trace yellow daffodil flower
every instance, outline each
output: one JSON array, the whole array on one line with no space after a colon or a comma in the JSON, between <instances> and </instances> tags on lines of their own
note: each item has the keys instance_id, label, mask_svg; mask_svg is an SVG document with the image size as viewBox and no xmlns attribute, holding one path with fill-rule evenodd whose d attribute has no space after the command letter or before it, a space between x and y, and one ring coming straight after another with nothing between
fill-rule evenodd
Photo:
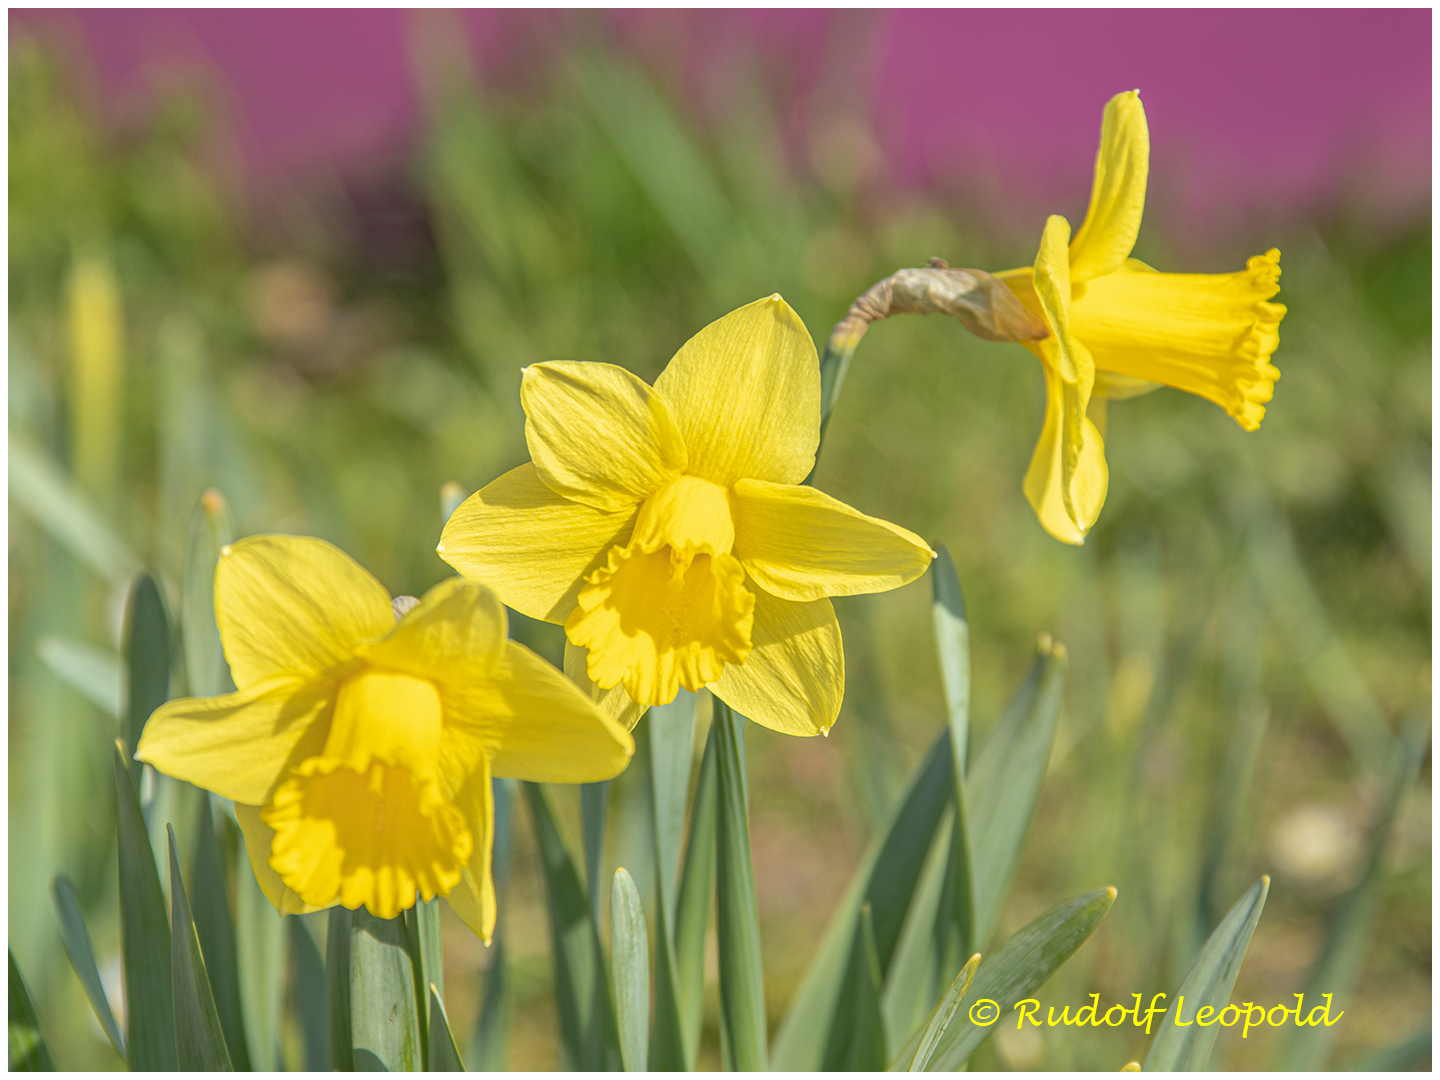
<instances>
[{"instance_id":1,"label":"yellow daffodil flower","mask_svg":"<svg viewBox=\"0 0 1440 1080\"><path fill-rule=\"evenodd\" d=\"M604 709L632 727L647 706L672 702L680 688L710 687L721 699L757 723L798 736L825 733L838 715L844 682L840 631L828 597L886 591L922 575L934 554L914 533L863 514L802 482L813 467L820 431L820 378L815 345L796 313L776 294L748 305L711 324L685 344L651 386L622 367L596 362L547 362L526 367L521 389L531 461L499 477L460 506L444 529L438 551L456 569L491 582L505 603L532 617L564 624L568 640L565 670L589 685Z\"/></svg>"},{"instance_id":2,"label":"yellow daffodil flower","mask_svg":"<svg viewBox=\"0 0 1440 1080\"><path fill-rule=\"evenodd\" d=\"M422 897L447 896L456 913L486 942L494 928L495 898L490 867L493 829L492 775L565 783L603 780L625 769L634 740L553 667L507 637L506 611L491 589L462 577L441 582L398 619L387 589L345 554L321 539L259 535L225 547L216 571L215 608L224 649L238 692L220 697L177 699L154 711L145 728L136 755L160 771L233 799L253 868L265 894L283 915L339 905L391 919Z\"/></svg>"},{"instance_id":3,"label":"yellow daffodil flower","mask_svg":"<svg viewBox=\"0 0 1440 1080\"><path fill-rule=\"evenodd\" d=\"M1129 257L1143 216L1150 138L1138 91L1115 96L1106 106L1091 198L1086 219L1072 240L1068 222L1058 215L1048 218L1034 266L998 274L1050 331L1048 338L1024 342L1043 362L1048 400L1043 429L1023 486L1044 528L1062 541L1079 545L1098 516L1106 495L1108 475L1103 446L1105 400L1124 399L1168 384L1220 404L1246 431L1258 428L1280 373L1271 363L1285 306L1267 301L1279 290L1279 250L1250 258L1244 271L1227 274L1167 274Z\"/></svg>"}]
</instances>

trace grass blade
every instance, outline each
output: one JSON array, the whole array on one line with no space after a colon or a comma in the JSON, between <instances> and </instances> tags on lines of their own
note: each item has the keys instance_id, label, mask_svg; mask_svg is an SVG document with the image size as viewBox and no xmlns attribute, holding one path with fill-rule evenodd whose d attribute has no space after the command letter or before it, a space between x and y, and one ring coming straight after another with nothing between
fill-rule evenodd
<instances>
[{"instance_id":1,"label":"grass blade","mask_svg":"<svg viewBox=\"0 0 1440 1080\"><path fill-rule=\"evenodd\" d=\"M116 588L123 587L141 570L141 564L90 501L46 453L12 431L8 439L9 463L9 497L54 540L67 549L81 562Z\"/></svg>"},{"instance_id":2,"label":"grass blade","mask_svg":"<svg viewBox=\"0 0 1440 1080\"><path fill-rule=\"evenodd\" d=\"M966 778L969 834L973 841L971 855L976 904L974 948L980 948L991 936L1015 873L1053 748L1063 696L1067 665L1064 648L1042 639L1036 660L1026 680L1008 706L973 763Z\"/></svg>"},{"instance_id":3,"label":"grass blade","mask_svg":"<svg viewBox=\"0 0 1440 1080\"><path fill-rule=\"evenodd\" d=\"M925 1071L941 1039L948 1029L973 981L981 959L981 954L975 953L956 976L922 1030L918 1046L908 1064L908 1071Z\"/></svg>"},{"instance_id":4,"label":"grass blade","mask_svg":"<svg viewBox=\"0 0 1440 1080\"><path fill-rule=\"evenodd\" d=\"M91 941L78 901L67 879L58 875L50 879L51 893L61 931L62 942L72 967L80 981L97 1019L113 1047L123 1060L125 1056L124 1042L99 976Z\"/></svg>"},{"instance_id":5,"label":"grass blade","mask_svg":"<svg viewBox=\"0 0 1440 1080\"><path fill-rule=\"evenodd\" d=\"M466 1071L452 1034L443 1003L436 984L432 982L427 987L427 1004L430 1020L428 1027L428 1071Z\"/></svg>"},{"instance_id":6,"label":"grass blade","mask_svg":"<svg viewBox=\"0 0 1440 1080\"><path fill-rule=\"evenodd\" d=\"M119 719L122 709L122 679L120 659L112 652L60 637L47 635L39 639L36 646L38 655L62 681L110 716Z\"/></svg>"},{"instance_id":7,"label":"grass blade","mask_svg":"<svg viewBox=\"0 0 1440 1080\"><path fill-rule=\"evenodd\" d=\"M700 765L685 852L676 912L675 933L676 998L687 1070L696 1065L702 1023L705 940L716 870L717 762L713 722Z\"/></svg>"},{"instance_id":8,"label":"grass blade","mask_svg":"<svg viewBox=\"0 0 1440 1080\"><path fill-rule=\"evenodd\" d=\"M1326 942L1302 989L1309 1001L1318 1001L1327 993L1343 1003L1359 974L1380 911L1386 876L1384 856L1403 798L1414 783L1424 758L1430 732L1429 717L1422 712L1394 743L1384 803L1371 834L1368 866L1359 883L1341 899L1328 930ZM1293 1029L1281 1056L1281 1068L1289 1070L1324 1069L1334 1042L1335 1028L1322 1024Z\"/></svg>"},{"instance_id":9,"label":"grass blade","mask_svg":"<svg viewBox=\"0 0 1440 1080\"><path fill-rule=\"evenodd\" d=\"M171 659L169 622L157 582L150 573L142 573L135 580L127 599L124 626L124 652L128 677L125 713L122 719L122 736L131 750L137 747L145 724L152 712L169 699ZM138 786L143 766L132 758L126 763L132 783Z\"/></svg>"},{"instance_id":10,"label":"grass blade","mask_svg":"<svg viewBox=\"0 0 1440 1080\"><path fill-rule=\"evenodd\" d=\"M1217 1025L1202 1026L1194 1022L1196 1011L1209 1006L1217 1013L1227 1005L1252 935L1264 906L1269 886L1269 876L1262 876L1231 909L1207 941L1192 965L1162 1021L1143 1066L1145 1071L1205 1071L1219 1029ZM1190 1022L1184 1022L1183 1011L1188 1010L1191 1016Z\"/></svg>"},{"instance_id":11,"label":"grass blade","mask_svg":"<svg viewBox=\"0 0 1440 1080\"><path fill-rule=\"evenodd\" d=\"M234 925L232 921L226 886L223 855L215 833L209 794L201 792L192 862L194 922L226 1044L236 1071L250 1071L241 1001Z\"/></svg>"},{"instance_id":12,"label":"grass blade","mask_svg":"<svg viewBox=\"0 0 1440 1080\"><path fill-rule=\"evenodd\" d=\"M171 888L171 934L172 980L178 1069L189 1071L233 1071L181 873L173 828L167 826Z\"/></svg>"},{"instance_id":13,"label":"grass blade","mask_svg":"<svg viewBox=\"0 0 1440 1080\"><path fill-rule=\"evenodd\" d=\"M221 550L234 538L228 504L219 491L210 488L202 495L191 516L184 556L181 595L181 640L188 693L194 696L211 696L226 693L233 689L228 666L224 658L214 610L214 585L216 568Z\"/></svg>"},{"instance_id":14,"label":"grass blade","mask_svg":"<svg viewBox=\"0 0 1440 1080\"><path fill-rule=\"evenodd\" d=\"M953 794L953 757L950 747L951 734L948 726L934 743L893 810L888 825L877 833L831 922L821 946L776 1035L773 1065L780 1070L814 1071L827 1058L827 1041L835 1031L834 1022L842 988L854 982L846 973L851 963L855 930L863 903L871 905L877 951L883 975L888 976L908 908L923 870L934 837Z\"/></svg>"},{"instance_id":15,"label":"grass blade","mask_svg":"<svg viewBox=\"0 0 1440 1080\"><path fill-rule=\"evenodd\" d=\"M766 1068L767 1040L763 972L754 877L748 829L748 791L744 755L743 718L716 697L712 730L716 746L717 779L716 876L721 1035L729 1071L762 1071Z\"/></svg>"},{"instance_id":16,"label":"grass blade","mask_svg":"<svg viewBox=\"0 0 1440 1080\"><path fill-rule=\"evenodd\" d=\"M170 927L166 917L164 898L141 811L130 778L124 741L117 740L114 760L118 810L119 886L124 982L126 990L128 1063L132 1071L174 1071L177 1067L172 991Z\"/></svg>"},{"instance_id":17,"label":"grass blade","mask_svg":"<svg viewBox=\"0 0 1440 1080\"><path fill-rule=\"evenodd\" d=\"M410 953L402 919L378 919L362 907L349 914L349 1023L356 1071L421 1071L423 1063Z\"/></svg>"},{"instance_id":18,"label":"grass blade","mask_svg":"<svg viewBox=\"0 0 1440 1080\"><path fill-rule=\"evenodd\" d=\"M589 903L570 854L566 848L543 789L528 781L524 786L533 819L542 863L552 934L556 1003L559 1014L563 1068L593 1071L617 1071L623 1068L613 1007L598 933L590 912Z\"/></svg>"},{"instance_id":19,"label":"grass blade","mask_svg":"<svg viewBox=\"0 0 1440 1080\"><path fill-rule=\"evenodd\" d=\"M624 868L618 868L613 876L611 892L610 925L615 1004L621 1054L626 1071L646 1071L650 997L649 982L648 932L640 896L632 878Z\"/></svg>"},{"instance_id":20,"label":"grass blade","mask_svg":"<svg viewBox=\"0 0 1440 1080\"><path fill-rule=\"evenodd\" d=\"M286 919L289 924L293 978L292 987L292 1010L302 1037L304 1070L312 1072L329 1070L327 1046L328 1027L325 966L315 940L300 917Z\"/></svg>"},{"instance_id":21,"label":"grass blade","mask_svg":"<svg viewBox=\"0 0 1440 1080\"><path fill-rule=\"evenodd\" d=\"M237 969L248 1054L252 1067L258 1071L268 1071L280 1067L280 1028L283 997L285 930L282 919L260 888L242 844L238 845L235 863L237 890Z\"/></svg>"},{"instance_id":22,"label":"grass blade","mask_svg":"<svg viewBox=\"0 0 1440 1080\"><path fill-rule=\"evenodd\" d=\"M875 1071L884 1069L886 1063L884 1021L880 1001L882 980L871 908L868 903L862 906L852 946L851 961L847 969L847 985L840 996L826 1049L826 1058L822 1067L826 1071Z\"/></svg>"},{"instance_id":23,"label":"grass blade","mask_svg":"<svg viewBox=\"0 0 1440 1080\"><path fill-rule=\"evenodd\" d=\"M38 1023L38 1017L26 984L16 962L13 951L9 951L9 1056L8 1063L10 1071L54 1071L55 1065Z\"/></svg>"},{"instance_id":24,"label":"grass blade","mask_svg":"<svg viewBox=\"0 0 1440 1080\"><path fill-rule=\"evenodd\" d=\"M682 1025L675 951L675 935L679 885L680 855L692 758L695 694L682 690L672 704L651 707L645 720L650 747L648 776L656 871L656 904L655 1013L647 1058L650 1068L659 1071L676 1071L686 1069L685 1042Z\"/></svg>"},{"instance_id":25,"label":"grass blade","mask_svg":"<svg viewBox=\"0 0 1440 1080\"><path fill-rule=\"evenodd\" d=\"M611 789L610 780L580 785L583 840L586 875L585 879L591 914L597 928L600 924L600 876Z\"/></svg>"},{"instance_id":26,"label":"grass blade","mask_svg":"<svg viewBox=\"0 0 1440 1080\"><path fill-rule=\"evenodd\" d=\"M976 1024L968 1011L950 1024L932 1055L925 1071L956 1071L990 1034L1001 1017L1012 1017L1014 1004L1032 995L1078 950L1113 904L1117 892L1109 887L1080 896L1049 911L1027 925L980 965L965 1001L973 1004L985 999L999 1004L996 1020L988 1024Z\"/></svg>"}]
</instances>

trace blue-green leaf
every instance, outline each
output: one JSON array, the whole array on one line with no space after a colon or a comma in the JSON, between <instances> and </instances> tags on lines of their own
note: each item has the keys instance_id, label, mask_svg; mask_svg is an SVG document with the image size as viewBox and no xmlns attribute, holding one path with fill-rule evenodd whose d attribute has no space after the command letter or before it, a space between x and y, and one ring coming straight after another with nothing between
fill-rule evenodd
<instances>
[{"instance_id":1,"label":"blue-green leaf","mask_svg":"<svg viewBox=\"0 0 1440 1080\"><path fill-rule=\"evenodd\" d=\"M171 889L171 946L174 1017L178 1068L187 1071L232 1071L232 1065L211 988L180 869L173 828L167 827Z\"/></svg>"},{"instance_id":2,"label":"blue-green leaf","mask_svg":"<svg viewBox=\"0 0 1440 1080\"><path fill-rule=\"evenodd\" d=\"M428 1071L466 1071L452 1034L444 1006L435 982L427 986L427 1004L430 1018L428 1028Z\"/></svg>"},{"instance_id":3,"label":"blue-green leaf","mask_svg":"<svg viewBox=\"0 0 1440 1080\"><path fill-rule=\"evenodd\" d=\"M657 915L655 973L655 1011L648 1057L649 1067L657 1071L685 1070L687 1061L679 994L679 978L675 949L677 907L679 899L679 863L691 767L696 696L682 689L672 704L651 707L645 720L650 748L648 777L655 850Z\"/></svg>"},{"instance_id":4,"label":"blue-green leaf","mask_svg":"<svg viewBox=\"0 0 1440 1080\"><path fill-rule=\"evenodd\" d=\"M289 925L293 976L291 1000L303 1043L304 1069L311 1072L328 1070L328 1008L325 964L314 938L301 917L295 916L285 920Z\"/></svg>"},{"instance_id":5,"label":"blue-green leaf","mask_svg":"<svg viewBox=\"0 0 1440 1080\"><path fill-rule=\"evenodd\" d=\"M378 919L362 907L349 913L349 992L349 1025L355 1071L421 1071L423 1064L420 1030L415 999L411 958L402 919ZM332 919L341 908L333 908Z\"/></svg>"},{"instance_id":6,"label":"blue-green leaf","mask_svg":"<svg viewBox=\"0 0 1440 1080\"><path fill-rule=\"evenodd\" d=\"M170 927L165 912L165 901L141 811L130 778L124 741L117 739L114 763L118 810L119 886L123 965L126 994L128 1063L132 1071L174 1071L177 1067L172 991Z\"/></svg>"},{"instance_id":7,"label":"blue-green leaf","mask_svg":"<svg viewBox=\"0 0 1440 1080\"><path fill-rule=\"evenodd\" d=\"M224 657L214 610L214 590L215 574L221 550L234 539L228 504L219 491L210 488L200 498L191 517L184 556L181 596L181 636L187 690L191 696L212 696L227 693L233 689L228 666Z\"/></svg>"},{"instance_id":8,"label":"blue-green leaf","mask_svg":"<svg viewBox=\"0 0 1440 1080\"><path fill-rule=\"evenodd\" d=\"M510 1011L506 955L506 895L511 857L516 780L495 778L492 782L494 805L494 842L492 868L498 908L496 924L492 938L490 964L485 978L484 997L465 1056L474 1071L504 1071L506 1064L507 1037Z\"/></svg>"},{"instance_id":9,"label":"blue-green leaf","mask_svg":"<svg viewBox=\"0 0 1440 1080\"><path fill-rule=\"evenodd\" d=\"M686 844L675 924L675 988L687 1070L695 1068L701 1032L706 931L714 886L717 856L717 755L713 733L706 743L697 780L689 833Z\"/></svg>"},{"instance_id":10,"label":"blue-green leaf","mask_svg":"<svg viewBox=\"0 0 1440 1080\"><path fill-rule=\"evenodd\" d=\"M918 1047L908 1062L898 1062L909 1071L925 1071L941 1039L947 1031L972 983L981 959L981 954L975 953L956 976L921 1031Z\"/></svg>"},{"instance_id":11,"label":"blue-green leaf","mask_svg":"<svg viewBox=\"0 0 1440 1080\"><path fill-rule=\"evenodd\" d=\"M560 1020L562 1063L565 1068L592 1071L615 1071L623 1068L607 972L597 929L591 917L589 903L570 854L563 841L543 789L531 782L524 785L534 823L545 882L552 935L556 1002Z\"/></svg>"},{"instance_id":12,"label":"blue-green leaf","mask_svg":"<svg viewBox=\"0 0 1440 1080\"><path fill-rule=\"evenodd\" d=\"M716 697L711 732L716 748L717 775L716 882L722 1053L730 1071L758 1071L766 1069L767 1037L758 913L748 827L748 795L744 754L743 725L746 721Z\"/></svg>"},{"instance_id":13,"label":"blue-green leaf","mask_svg":"<svg viewBox=\"0 0 1440 1080\"><path fill-rule=\"evenodd\" d=\"M1081 896L1055 908L1028 924L980 965L970 989L962 1004L962 1014L953 1020L932 1055L925 1071L954 1071L963 1065L993 1030L1000 1018L1014 1018L1013 1007L1036 991L1078 950L1113 904L1117 892L1112 888L1104 888ZM982 1001L993 1002L997 1008L989 1014L972 1011Z\"/></svg>"},{"instance_id":14,"label":"blue-green leaf","mask_svg":"<svg viewBox=\"0 0 1440 1080\"><path fill-rule=\"evenodd\" d=\"M236 935L238 976L249 1058L253 1068L261 1072L280 1067L280 1028L283 1000L285 929L282 919L259 886L244 847L240 843L234 865L237 887Z\"/></svg>"},{"instance_id":15,"label":"blue-green leaf","mask_svg":"<svg viewBox=\"0 0 1440 1080\"><path fill-rule=\"evenodd\" d=\"M50 879L51 893L61 931L62 942L72 967L80 981L95 1014L111 1044L123 1060L125 1056L124 1043L100 979L89 934L77 899L67 879L58 875Z\"/></svg>"},{"instance_id":16,"label":"blue-green leaf","mask_svg":"<svg viewBox=\"0 0 1440 1080\"><path fill-rule=\"evenodd\" d=\"M847 968L847 984L840 994L823 1065L824 1071L876 1071L884 1069L886 1062L884 1022L880 1002L882 979L871 908L867 902L862 906L852 947L851 960Z\"/></svg>"},{"instance_id":17,"label":"blue-green leaf","mask_svg":"<svg viewBox=\"0 0 1440 1080\"><path fill-rule=\"evenodd\" d=\"M352 911L336 905L328 910L327 939L325 954L325 980L329 1067L331 1071L357 1071L351 1025L351 967Z\"/></svg>"},{"instance_id":18,"label":"blue-green leaf","mask_svg":"<svg viewBox=\"0 0 1440 1080\"><path fill-rule=\"evenodd\" d=\"M586 875L585 880L592 919L599 925L601 889L600 876L611 789L611 781L580 784L583 843Z\"/></svg>"},{"instance_id":19,"label":"blue-green leaf","mask_svg":"<svg viewBox=\"0 0 1440 1080\"><path fill-rule=\"evenodd\" d=\"M9 1071L54 1071L55 1065L39 1026L38 1017L30 994L11 949L9 955L9 1000L8 1019L9 1029Z\"/></svg>"},{"instance_id":20,"label":"blue-green leaf","mask_svg":"<svg viewBox=\"0 0 1440 1080\"><path fill-rule=\"evenodd\" d=\"M195 816L196 831L192 863L193 895L191 904L196 930L225 1039L235 1071L250 1071L241 1003L235 935L227 893L224 857L215 832L209 794L201 791L199 811Z\"/></svg>"},{"instance_id":21,"label":"blue-green leaf","mask_svg":"<svg viewBox=\"0 0 1440 1080\"><path fill-rule=\"evenodd\" d=\"M137 747L145 724L152 712L169 699L171 660L169 621L157 582L148 572L136 577L127 599L124 627L124 651L128 676L126 704L121 733L132 754ZM132 758L127 764L132 783L138 786L143 766Z\"/></svg>"},{"instance_id":22,"label":"blue-green leaf","mask_svg":"<svg viewBox=\"0 0 1440 1080\"><path fill-rule=\"evenodd\" d=\"M622 1058L626 1071L646 1071L649 1018L649 976L648 931L638 890L624 867L617 869L612 880L610 918L613 975L617 1024Z\"/></svg>"},{"instance_id":23,"label":"blue-green leaf","mask_svg":"<svg viewBox=\"0 0 1440 1080\"><path fill-rule=\"evenodd\" d=\"M1145 1071L1205 1071L1219 1029L1216 1025L1202 1026L1194 1022L1198 1009L1209 1007L1218 1013L1226 1006L1268 893L1269 877L1264 876L1252 886L1233 907L1209 938L1192 965L1162 1021L1144 1063ZM1184 1014L1188 1011L1190 1019L1186 1022Z\"/></svg>"}]
</instances>

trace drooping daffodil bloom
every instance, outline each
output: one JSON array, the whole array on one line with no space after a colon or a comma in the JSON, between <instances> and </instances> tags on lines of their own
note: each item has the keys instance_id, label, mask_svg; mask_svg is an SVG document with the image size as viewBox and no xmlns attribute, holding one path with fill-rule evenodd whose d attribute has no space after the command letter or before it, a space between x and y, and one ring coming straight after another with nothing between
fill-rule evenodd
<instances>
[{"instance_id":1,"label":"drooping daffodil bloom","mask_svg":"<svg viewBox=\"0 0 1440 1080\"><path fill-rule=\"evenodd\" d=\"M720 699L759 724L798 736L826 733L840 711L844 677L841 636L829 597L890 590L920 577L934 556L924 541L901 527L869 517L802 482L812 470L820 434L820 377L815 345L796 313L776 294L730 313L689 339L651 386L622 367L598 362L549 361L525 368L521 389L531 461L501 476L460 505L445 527L438 551L456 569L491 583L505 603L531 617L564 624L567 637L566 671L590 686L604 710L632 726L646 707L674 701L679 689L710 688Z\"/></svg>"},{"instance_id":2,"label":"drooping daffodil bloom","mask_svg":"<svg viewBox=\"0 0 1440 1080\"><path fill-rule=\"evenodd\" d=\"M1149 134L1138 91L1116 95L1106 106L1091 198L1085 221L1072 238L1068 221L1059 215L1048 218L1034 266L998 274L1051 333L1045 339L1024 342L1043 363L1048 399L1043 428L1023 488L1045 529L1062 541L1079 545L1098 516L1109 485L1103 439L1105 400L1133 397L1163 384L1197 394L1223 407L1246 431L1258 428L1280 373L1270 361L1279 341L1278 326L1287 309L1268 300L1279 290L1279 250L1250 258L1244 270L1227 274L1164 274L1129 256L1141 225L1148 171Z\"/></svg>"},{"instance_id":3,"label":"drooping daffodil bloom","mask_svg":"<svg viewBox=\"0 0 1440 1080\"><path fill-rule=\"evenodd\" d=\"M136 756L164 773L233 799L253 869L265 894L283 915L339 905L391 919L423 897L446 896L460 918L488 943L497 914L491 872L493 825L491 776L569 783L603 780L626 768L634 740L557 670L507 636L506 610L490 588L459 576L438 584L399 617L404 605L347 555L318 538L257 535L224 548L215 575L215 608L223 649L238 691L219 697L176 699L155 710L144 728Z\"/></svg>"}]
</instances>

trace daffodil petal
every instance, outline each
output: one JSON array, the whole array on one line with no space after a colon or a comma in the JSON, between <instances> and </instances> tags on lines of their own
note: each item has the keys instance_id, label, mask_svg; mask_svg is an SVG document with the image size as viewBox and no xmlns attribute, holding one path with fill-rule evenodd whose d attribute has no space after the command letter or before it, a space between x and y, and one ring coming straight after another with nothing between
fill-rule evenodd
<instances>
[{"instance_id":1,"label":"daffodil petal","mask_svg":"<svg viewBox=\"0 0 1440 1080\"><path fill-rule=\"evenodd\" d=\"M649 707L636 702L626 693L622 684L618 684L609 690L603 690L590 680L588 673L588 650L575 645L567 640L564 655L564 672L590 699L602 713L627 730L632 732Z\"/></svg>"},{"instance_id":2,"label":"daffodil petal","mask_svg":"<svg viewBox=\"0 0 1440 1080\"><path fill-rule=\"evenodd\" d=\"M269 861L275 832L260 817L261 807L236 802L234 806L236 817L241 829L251 867L262 892L281 915L304 914L324 909L309 905L293 890L286 886L279 873L270 866ZM325 907L334 906L338 899Z\"/></svg>"},{"instance_id":3,"label":"daffodil petal","mask_svg":"<svg viewBox=\"0 0 1440 1080\"><path fill-rule=\"evenodd\" d=\"M485 681L471 686L441 685L446 729L441 758L442 788L457 791L477 768L480 755L488 754L493 775L540 782L569 783L593 782L614 777L626 767L635 747L630 732L597 709L584 693L547 662L511 640Z\"/></svg>"},{"instance_id":4,"label":"daffodil petal","mask_svg":"<svg viewBox=\"0 0 1440 1080\"><path fill-rule=\"evenodd\" d=\"M777 598L756 587L752 650L743 665L727 665L719 679L709 687L719 698L750 719L774 730L797 736L812 736L827 733L839 714L844 688L844 658L840 630L831 602L824 598L802 603Z\"/></svg>"},{"instance_id":5,"label":"daffodil petal","mask_svg":"<svg viewBox=\"0 0 1440 1080\"><path fill-rule=\"evenodd\" d=\"M1148 174L1149 142L1148 127L1138 91L1119 93L1106 105L1090 203L1085 220L1070 245L1070 278L1075 282L1085 282L1114 272L1124 263L1134 246L1142 219Z\"/></svg>"},{"instance_id":6,"label":"daffodil petal","mask_svg":"<svg viewBox=\"0 0 1440 1080\"><path fill-rule=\"evenodd\" d=\"M916 535L892 523L865 515L813 487L742 480L733 487L731 501L736 524L735 553L754 582L776 597L793 601L812 601L824 597L888 591L913 581L924 573L935 553Z\"/></svg>"},{"instance_id":7,"label":"daffodil petal","mask_svg":"<svg viewBox=\"0 0 1440 1080\"><path fill-rule=\"evenodd\" d=\"M362 647L358 654L374 665L437 681L471 682L485 677L502 652L507 636L507 618L503 604L493 590L470 578L452 577L431 588L416 607L407 612L386 637Z\"/></svg>"},{"instance_id":8,"label":"daffodil petal","mask_svg":"<svg viewBox=\"0 0 1440 1080\"><path fill-rule=\"evenodd\" d=\"M335 675L335 669L347 662L360 642L386 634L394 624L390 594L376 579L342 551L327 542L311 537L273 535L248 537L223 548L216 572L215 609L224 652L236 685L242 689L272 677Z\"/></svg>"},{"instance_id":9,"label":"daffodil petal","mask_svg":"<svg viewBox=\"0 0 1440 1080\"><path fill-rule=\"evenodd\" d=\"M494 833L494 805L488 761L482 757L479 766L461 791L457 793L454 802L467 819L474 841L471 858L462 872L460 881L445 897L455 913L487 946L491 941L497 916L497 904L492 872Z\"/></svg>"},{"instance_id":10,"label":"daffodil petal","mask_svg":"<svg viewBox=\"0 0 1440 1080\"><path fill-rule=\"evenodd\" d=\"M1094 380L1094 363L1086 347L1070 331L1071 289L1068 252L1069 224L1063 217L1052 215L1047 221L1034 268L1033 288L1052 332L1048 339L1026 343L1060 379L1058 399L1047 382L1047 398L1059 405L1060 415L1057 436L1062 471L1060 489L1064 510L1084 532L1094 520L1084 521L1085 513L1074 504L1074 484L1086 433L1085 419Z\"/></svg>"},{"instance_id":11,"label":"daffodil petal","mask_svg":"<svg viewBox=\"0 0 1440 1080\"><path fill-rule=\"evenodd\" d=\"M1024 490L1042 525L1051 535L1064 542L1079 545L1098 516L1108 488L1108 471L1100 432L1088 417L1082 413L1078 427L1081 444L1075 467L1069 478L1069 499L1061 486L1067 483L1062 458L1062 442L1068 437L1063 429L1067 412L1064 397L1069 392L1050 361L1043 364L1046 382L1047 401L1044 425L1024 481Z\"/></svg>"},{"instance_id":12,"label":"daffodil petal","mask_svg":"<svg viewBox=\"0 0 1440 1080\"><path fill-rule=\"evenodd\" d=\"M820 389L818 358L812 338L797 314L777 294L742 307L707 326L685 344L656 379L654 390L666 401L689 450L689 472L726 487L745 477L798 485L811 471L819 439Z\"/></svg>"},{"instance_id":13,"label":"daffodil petal","mask_svg":"<svg viewBox=\"0 0 1440 1080\"><path fill-rule=\"evenodd\" d=\"M165 774L194 784L238 802L265 805L290 768L323 749L337 687L328 681L284 678L259 683L232 694L217 697L175 699L159 707L146 722L136 756Z\"/></svg>"},{"instance_id":14,"label":"daffodil petal","mask_svg":"<svg viewBox=\"0 0 1440 1080\"><path fill-rule=\"evenodd\" d=\"M560 497L541 481L533 463L526 463L504 474L462 503L445 526L437 551L456 571L489 584L507 605L535 619L561 623L573 608L585 578L605 563L610 547L628 544L637 510L606 512Z\"/></svg>"},{"instance_id":15,"label":"daffodil petal","mask_svg":"<svg viewBox=\"0 0 1440 1080\"><path fill-rule=\"evenodd\" d=\"M629 509L684 471L688 460L686 446L663 399L643 381L623 367L597 362L556 361L530 365L524 371L521 394L526 417L526 440L540 479L557 494L606 512Z\"/></svg>"},{"instance_id":16,"label":"daffodil petal","mask_svg":"<svg viewBox=\"0 0 1440 1080\"><path fill-rule=\"evenodd\" d=\"M1270 361L1279 341L1278 327L1287 309L1269 300L1279 290L1279 250L1249 259L1245 270L1229 274L1173 274L1156 272L1132 259L1118 272L1093 280L1072 307L1071 328L1089 347L1097 367L1121 375L1161 383L1199 395L1219 405L1246 430L1258 429L1280 373Z\"/></svg>"}]
</instances>

